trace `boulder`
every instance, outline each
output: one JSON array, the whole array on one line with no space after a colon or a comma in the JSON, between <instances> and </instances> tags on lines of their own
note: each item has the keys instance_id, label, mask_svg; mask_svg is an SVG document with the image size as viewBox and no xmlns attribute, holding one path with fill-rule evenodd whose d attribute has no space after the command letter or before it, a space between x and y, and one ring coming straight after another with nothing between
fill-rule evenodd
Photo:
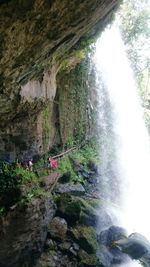
<instances>
[{"instance_id":1,"label":"boulder","mask_svg":"<svg viewBox=\"0 0 150 267\"><path fill-rule=\"evenodd\" d=\"M100 233L98 237L98 240L100 244L110 247L113 245L114 241L116 241L122 238L122 237L126 237L127 233L126 235L126 230L124 228L116 226L112 225L114 226L112 226L105 230Z\"/></svg>"},{"instance_id":2,"label":"boulder","mask_svg":"<svg viewBox=\"0 0 150 267\"><path fill-rule=\"evenodd\" d=\"M88 199L84 199L80 198L78 200L80 204L81 208L81 210L79 222L82 224L83 224L95 227L97 226L99 219L99 214L98 210L99 204L99 199L97 202L97 206L95 207L92 205L94 203L94 199L92 204L92 202L93 201L88 201Z\"/></svg>"},{"instance_id":3,"label":"boulder","mask_svg":"<svg viewBox=\"0 0 150 267\"><path fill-rule=\"evenodd\" d=\"M71 196L67 193L63 193L56 199L57 209L57 215L59 215L61 217L66 219L69 225L73 225L76 224L77 221L79 221L81 210L81 206L78 200L72 200Z\"/></svg>"},{"instance_id":4,"label":"boulder","mask_svg":"<svg viewBox=\"0 0 150 267\"><path fill-rule=\"evenodd\" d=\"M105 210L103 206L100 206L98 210L99 212L99 218L98 225L99 233L105 229L110 227L113 224L111 216L108 214L107 210Z\"/></svg>"},{"instance_id":5,"label":"boulder","mask_svg":"<svg viewBox=\"0 0 150 267\"><path fill-rule=\"evenodd\" d=\"M69 172L67 172L63 174L59 179L59 183L63 183L62 184L70 182L71 178L71 173Z\"/></svg>"},{"instance_id":6,"label":"boulder","mask_svg":"<svg viewBox=\"0 0 150 267\"><path fill-rule=\"evenodd\" d=\"M79 266L94 267L96 267L101 266L99 260L99 258L94 254L89 254L85 251L81 249L78 254L80 260L80 264Z\"/></svg>"},{"instance_id":7,"label":"boulder","mask_svg":"<svg viewBox=\"0 0 150 267\"><path fill-rule=\"evenodd\" d=\"M89 160L87 166L90 170L96 173L98 172L98 168L95 163L91 160Z\"/></svg>"},{"instance_id":8,"label":"boulder","mask_svg":"<svg viewBox=\"0 0 150 267\"><path fill-rule=\"evenodd\" d=\"M141 259L143 257L148 257L148 254L150 259L150 243L145 237L140 234L136 233L132 233L128 238L121 239L115 242L116 245L120 248L121 248L122 252L126 253L127 254L133 259Z\"/></svg>"},{"instance_id":9,"label":"boulder","mask_svg":"<svg viewBox=\"0 0 150 267\"><path fill-rule=\"evenodd\" d=\"M72 244L70 242L66 241L64 242L59 244L58 247L61 251L66 251L66 252L70 250L68 249L70 249Z\"/></svg>"},{"instance_id":10,"label":"boulder","mask_svg":"<svg viewBox=\"0 0 150 267\"><path fill-rule=\"evenodd\" d=\"M97 255L103 265L103 266L107 267L111 267L112 265L113 260L113 256L107 248L106 246L102 245L98 247L97 251Z\"/></svg>"},{"instance_id":11,"label":"boulder","mask_svg":"<svg viewBox=\"0 0 150 267\"><path fill-rule=\"evenodd\" d=\"M55 192L58 193L70 193L71 195L75 195L77 196L86 194L85 193L85 188L79 183L73 184L75 183L67 183L65 184L57 184L55 188Z\"/></svg>"},{"instance_id":12,"label":"boulder","mask_svg":"<svg viewBox=\"0 0 150 267\"><path fill-rule=\"evenodd\" d=\"M49 222L51 221L55 213L55 206L52 200L47 197L43 196L42 197L38 197L31 200L31 202L27 203L26 206L17 206L4 217L0 219L0 237L1 241L0 252L0 266L3 267L13 267L11 266L19 267L26 263L26 265L30 263L40 255L43 249L47 234L47 230Z\"/></svg>"},{"instance_id":13,"label":"boulder","mask_svg":"<svg viewBox=\"0 0 150 267\"><path fill-rule=\"evenodd\" d=\"M100 249L98 250L98 254L102 261L103 265L107 267L112 266L112 264L120 264L126 262L128 257L118 248L114 246L114 241L126 236L126 231L124 228L116 226L113 225L107 229L101 232L98 237L98 241L100 245Z\"/></svg>"},{"instance_id":14,"label":"boulder","mask_svg":"<svg viewBox=\"0 0 150 267\"><path fill-rule=\"evenodd\" d=\"M93 227L90 227L78 225L77 227L73 228L72 227L71 233L73 237L76 241L86 252L91 253L95 253L98 246L96 233Z\"/></svg>"},{"instance_id":15,"label":"boulder","mask_svg":"<svg viewBox=\"0 0 150 267\"><path fill-rule=\"evenodd\" d=\"M67 229L67 223L65 219L58 217L54 217L52 221L50 223L48 227L48 234L49 234L51 238L58 240L64 240L66 236L67 231L68 227Z\"/></svg>"},{"instance_id":16,"label":"boulder","mask_svg":"<svg viewBox=\"0 0 150 267\"><path fill-rule=\"evenodd\" d=\"M64 193L62 194L56 198L57 210L57 214L62 217L66 219L69 225L73 225L77 222L81 224L87 225L90 226L97 227L99 220L99 209L100 201L96 199L87 199L89 198L84 199L80 197L71 197L68 193Z\"/></svg>"}]
</instances>

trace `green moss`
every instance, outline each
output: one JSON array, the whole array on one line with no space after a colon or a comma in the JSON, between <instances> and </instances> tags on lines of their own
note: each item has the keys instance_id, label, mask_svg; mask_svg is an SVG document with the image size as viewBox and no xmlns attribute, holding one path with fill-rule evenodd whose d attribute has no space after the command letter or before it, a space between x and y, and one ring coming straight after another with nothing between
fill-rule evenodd
<instances>
[{"instance_id":1,"label":"green moss","mask_svg":"<svg viewBox=\"0 0 150 267\"><path fill-rule=\"evenodd\" d=\"M60 131L61 138L63 146L68 148L72 146L72 144L77 144L81 142L85 137L88 130L89 124L89 119L87 109L89 97L90 91L89 93L88 81L89 63L86 58L83 63L77 64L75 68L70 70L69 72L65 71L60 71L62 72L57 75L58 89L59 113ZM63 61L61 68L65 69L69 68L68 61ZM78 58L83 57L82 53L78 53ZM61 83L63 79L63 84Z\"/></svg>"},{"instance_id":2,"label":"green moss","mask_svg":"<svg viewBox=\"0 0 150 267\"><path fill-rule=\"evenodd\" d=\"M83 249L89 253L95 253L98 245L97 240L96 232L93 227L80 226L76 226L78 227L72 229L72 233L74 237L79 244Z\"/></svg>"},{"instance_id":3,"label":"green moss","mask_svg":"<svg viewBox=\"0 0 150 267\"><path fill-rule=\"evenodd\" d=\"M85 266L90 267L94 266L93 267L101 266L98 258L95 254L90 254L90 255L85 251L81 249L78 254L78 255L80 259L80 266Z\"/></svg>"},{"instance_id":4,"label":"green moss","mask_svg":"<svg viewBox=\"0 0 150 267\"><path fill-rule=\"evenodd\" d=\"M82 149L78 150L76 150L70 153L69 156L66 156L60 160L58 168L60 173L60 175L66 174L67 173L70 177L71 180L76 183L77 182L82 183L80 184L85 184L86 181L85 180L81 175L79 175L75 167L79 165L84 166L85 171L87 168L87 172L89 170L88 165L89 161L92 161L94 164L98 162L99 158L98 159L98 154L96 144L96 143L91 141L85 145ZM73 147L73 144L72 145Z\"/></svg>"},{"instance_id":5,"label":"green moss","mask_svg":"<svg viewBox=\"0 0 150 267\"><path fill-rule=\"evenodd\" d=\"M57 212L58 214L66 219L69 225L74 225L79 220L81 211L81 206L79 202L75 200L72 200L71 196L67 193L62 193L56 200L57 208L58 208Z\"/></svg>"},{"instance_id":6,"label":"green moss","mask_svg":"<svg viewBox=\"0 0 150 267\"><path fill-rule=\"evenodd\" d=\"M89 161L91 161L95 164L97 164L99 161L99 151L97 149L97 143L96 141L91 139L91 140L84 145L84 147L78 151L73 152L71 156L75 161L77 164L81 164L85 166L86 168L87 166Z\"/></svg>"},{"instance_id":7,"label":"green moss","mask_svg":"<svg viewBox=\"0 0 150 267\"><path fill-rule=\"evenodd\" d=\"M68 54L70 55L65 55L65 59L60 63L60 67L59 71L61 72L64 71L68 71L66 72L70 71L70 70L72 67L69 62L70 62L70 58L73 58L76 63L77 64L81 63L86 57L87 53L86 54L85 50L81 49L82 50L74 50L70 53Z\"/></svg>"},{"instance_id":8,"label":"green moss","mask_svg":"<svg viewBox=\"0 0 150 267\"><path fill-rule=\"evenodd\" d=\"M34 162L33 169L34 171L38 177L47 176L49 175L49 170L47 168L47 156L44 158L42 158L35 163Z\"/></svg>"},{"instance_id":9,"label":"green moss","mask_svg":"<svg viewBox=\"0 0 150 267\"><path fill-rule=\"evenodd\" d=\"M70 224L74 224L75 222L79 221L81 211L81 207L79 202L77 201L73 201L66 207L66 211L65 211L68 221L69 219Z\"/></svg>"},{"instance_id":10,"label":"green moss","mask_svg":"<svg viewBox=\"0 0 150 267\"><path fill-rule=\"evenodd\" d=\"M88 203L88 201L81 198L77 201L79 201L81 209L80 218L79 222L82 224L96 226L97 224L98 218L97 209L99 206L99 202L98 205L96 208L91 205L91 203Z\"/></svg>"},{"instance_id":11,"label":"green moss","mask_svg":"<svg viewBox=\"0 0 150 267\"><path fill-rule=\"evenodd\" d=\"M93 204L91 199L91 201L90 201L82 199L83 198L72 199L69 193L64 193L62 194L56 198L56 202L58 210L58 213L62 216L72 225L78 222L82 224L96 226L98 218L97 209L98 208L100 204L98 200L96 201L93 200Z\"/></svg>"},{"instance_id":12,"label":"green moss","mask_svg":"<svg viewBox=\"0 0 150 267\"><path fill-rule=\"evenodd\" d=\"M100 206L100 200L98 199L87 199L86 202L87 203L92 207L96 209L98 209Z\"/></svg>"},{"instance_id":13,"label":"green moss","mask_svg":"<svg viewBox=\"0 0 150 267\"><path fill-rule=\"evenodd\" d=\"M65 212L66 206L67 205L72 201L72 200L71 196L67 193L62 193L60 196L56 197L55 201L57 205L58 209L59 209L63 212Z\"/></svg>"},{"instance_id":14,"label":"green moss","mask_svg":"<svg viewBox=\"0 0 150 267\"><path fill-rule=\"evenodd\" d=\"M0 213L2 213L2 211L8 211L11 206L20 201L30 198L32 193L31 194L32 187L36 187L37 183L37 179L34 173L26 170L21 167L15 162L9 165L4 163L5 162L0 162L0 171L1 169L0 178L0 196L1 194L0 203Z\"/></svg>"},{"instance_id":15,"label":"green moss","mask_svg":"<svg viewBox=\"0 0 150 267\"><path fill-rule=\"evenodd\" d=\"M46 147L47 145L48 144L51 132L50 123L50 111L49 107L45 107L45 108L42 112L42 119L43 117L42 126L43 131L42 134L43 138L43 142L45 145Z\"/></svg>"},{"instance_id":16,"label":"green moss","mask_svg":"<svg viewBox=\"0 0 150 267\"><path fill-rule=\"evenodd\" d=\"M150 114L149 110L146 110L145 108L144 117L145 124L148 129L149 131L150 129Z\"/></svg>"},{"instance_id":17,"label":"green moss","mask_svg":"<svg viewBox=\"0 0 150 267\"><path fill-rule=\"evenodd\" d=\"M71 178L71 179L75 179L76 177L76 175L72 167L70 160L68 156L64 157L59 163L58 170L59 168L60 175L62 175L66 173L70 174Z\"/></svg>"}]
</instances>

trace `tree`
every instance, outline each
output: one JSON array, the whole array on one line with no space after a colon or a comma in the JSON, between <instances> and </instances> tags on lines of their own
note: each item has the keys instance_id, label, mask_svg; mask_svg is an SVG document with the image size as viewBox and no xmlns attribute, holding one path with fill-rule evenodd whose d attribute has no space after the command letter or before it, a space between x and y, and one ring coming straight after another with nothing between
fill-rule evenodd
<instances>
[{"instance_id":1,"label":"tree","mask_svg":"<svg viewBox=\"0 0 150 267\"><path fill-rule=\"evenodd\" d=\"M149 51L150 47L150 5L147 0L125 0L121 6L118 14L117 19L125 45L126 45L128 56L131 62L132 67L134 71L140 93L144 101L146 97L150 91L149 76L150 78L150 55Z\"/></svg>"}]
</instances>

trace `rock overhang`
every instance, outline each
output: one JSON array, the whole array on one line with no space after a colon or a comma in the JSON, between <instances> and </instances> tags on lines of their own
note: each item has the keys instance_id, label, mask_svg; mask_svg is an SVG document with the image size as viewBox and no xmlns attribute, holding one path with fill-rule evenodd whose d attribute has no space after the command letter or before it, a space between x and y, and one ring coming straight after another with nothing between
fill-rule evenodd
<instances>
[{"instance_id":1,"label":"rock overhang","mask_svg":"<svg viewBox=\"0 0 150 267\"><path fill-rule=\"evenodd\" d=\"M46 69L51 67L58 58L61 59L61 57L83 37L88 33L88 38L96 33L97 30L105 24L113 10L115 9L118 1L116 0L109 0L101 1L93 0L81 1L57 0L53 1L47 0L26 0L12 0L10 1L1 1L0 6L1 24L0 22L1 42L0 65L1 72L0 77L1 90L0 90L1 98L12 98L18 93L20 86L26 84L29 80L36 79L40 80L41 76ZM1 105L3 106L3 101L1 101Z\"/></svg>"}]
</instances>

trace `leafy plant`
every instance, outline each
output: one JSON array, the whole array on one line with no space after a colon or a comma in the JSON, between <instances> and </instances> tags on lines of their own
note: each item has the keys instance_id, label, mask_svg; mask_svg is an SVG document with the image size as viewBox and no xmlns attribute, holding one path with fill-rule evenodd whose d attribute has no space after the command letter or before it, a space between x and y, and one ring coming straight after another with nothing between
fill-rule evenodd
<instances>
[{"instance_id":1,"label":"leafy plant","mask_svg":"<svg viewBox=\"0 0 150 267\"><path fill-rule=\"evenodd\" d=\"M29 184L32 182L36 182L36 175L32 172L25 170L16 164L16 162L14 162L11 164L7 164L3 162L0 162L0 196L1 194L0 201L0 207L1 213L5 210L6 210L12 205L21 199L22 195L22 188L20 188L24 185Z\"/></svg>"},{"instance_id":2,"label":"leafy plant","mask_svg":"<svg viewBox=\"0 0 150 267\"><path fill-rule=\"evenodd\" d=\"M40 177L49 175L49 172L47 168L47 157L48 157L46 154L44 158L42 158L34 164L34 168L33 169L37 176Z\"/></svg>"},{"instance_id":3,"label":"leafy plant","mask_svg":"<svg viewBox=\"0 0 150 267\"><path fill-rule=\"evenodd\" d=\"M148 0L125 0L122 4L118 13L119 25L126 47L128 56L131 62L131 64L135 74L135 78L139 89L139 92L142 97L143 101L145 101L145 95L149 91L150 63L150 59L148 51L149 51L150 30L149 17L150 19L149 12Z\"/></svg>"},{"instance_id":4,"label":"leafy plant","mask_svg":"<svg viewBox=\"0 0 150 267\"><path fill-rule=\"evenodd\" d=\"M84 178L80 175L75 175L77 176L73 177L72 181L76 183L86 184L85 183L85 182Z\"/></svg>"},{"instance_id":5,"label":"leafy plant","mask_svg":"<svg viewBox=\"0 0 150 267\"><path fill-rule=\"evenodd\" d=\"M80 175L78 173L76 170L75 166L77 165L84 167L85 170L88 169L88 165L89 161L93 162L93 164L96 164L98 162L98 158L97 145L94 139L88 143L81 149L73 152L68 155L70 156L65 156L64 158L59 161L58 168L61 176L62 175L65 173L70 173L71 179L74 182L78 182L82 184L86 183L85 182L84 178Z\"/></svg>"},{"instance_id":6,"label":"leafy plant","mask_svg":"<svg viewBox=\"0 0 150 267\"><path fill-rule=\"evenodd\" d=\"M75 161L79 164L81 164L85 166L86 167L89 161L91 161L95 164L97 163L99 159L98 156L97 146L97 142L93 139L93 140L86 144L83 148L78 151L73 153L72 156Z\"/></svg>"},{"instance_id":7,"label":"leafy plant","mask_svg":"<svg viewBox=\"0 0 150 267\"><path fill-rule=\"evenodd\" d=\"M72 167L70 160L68 156L65 157L59 161L58 168L59 171L62 176L64 173L70 173L70 177L71 175L72 179L75 179L76 175Z\"/></svg>"}]
</instances>

